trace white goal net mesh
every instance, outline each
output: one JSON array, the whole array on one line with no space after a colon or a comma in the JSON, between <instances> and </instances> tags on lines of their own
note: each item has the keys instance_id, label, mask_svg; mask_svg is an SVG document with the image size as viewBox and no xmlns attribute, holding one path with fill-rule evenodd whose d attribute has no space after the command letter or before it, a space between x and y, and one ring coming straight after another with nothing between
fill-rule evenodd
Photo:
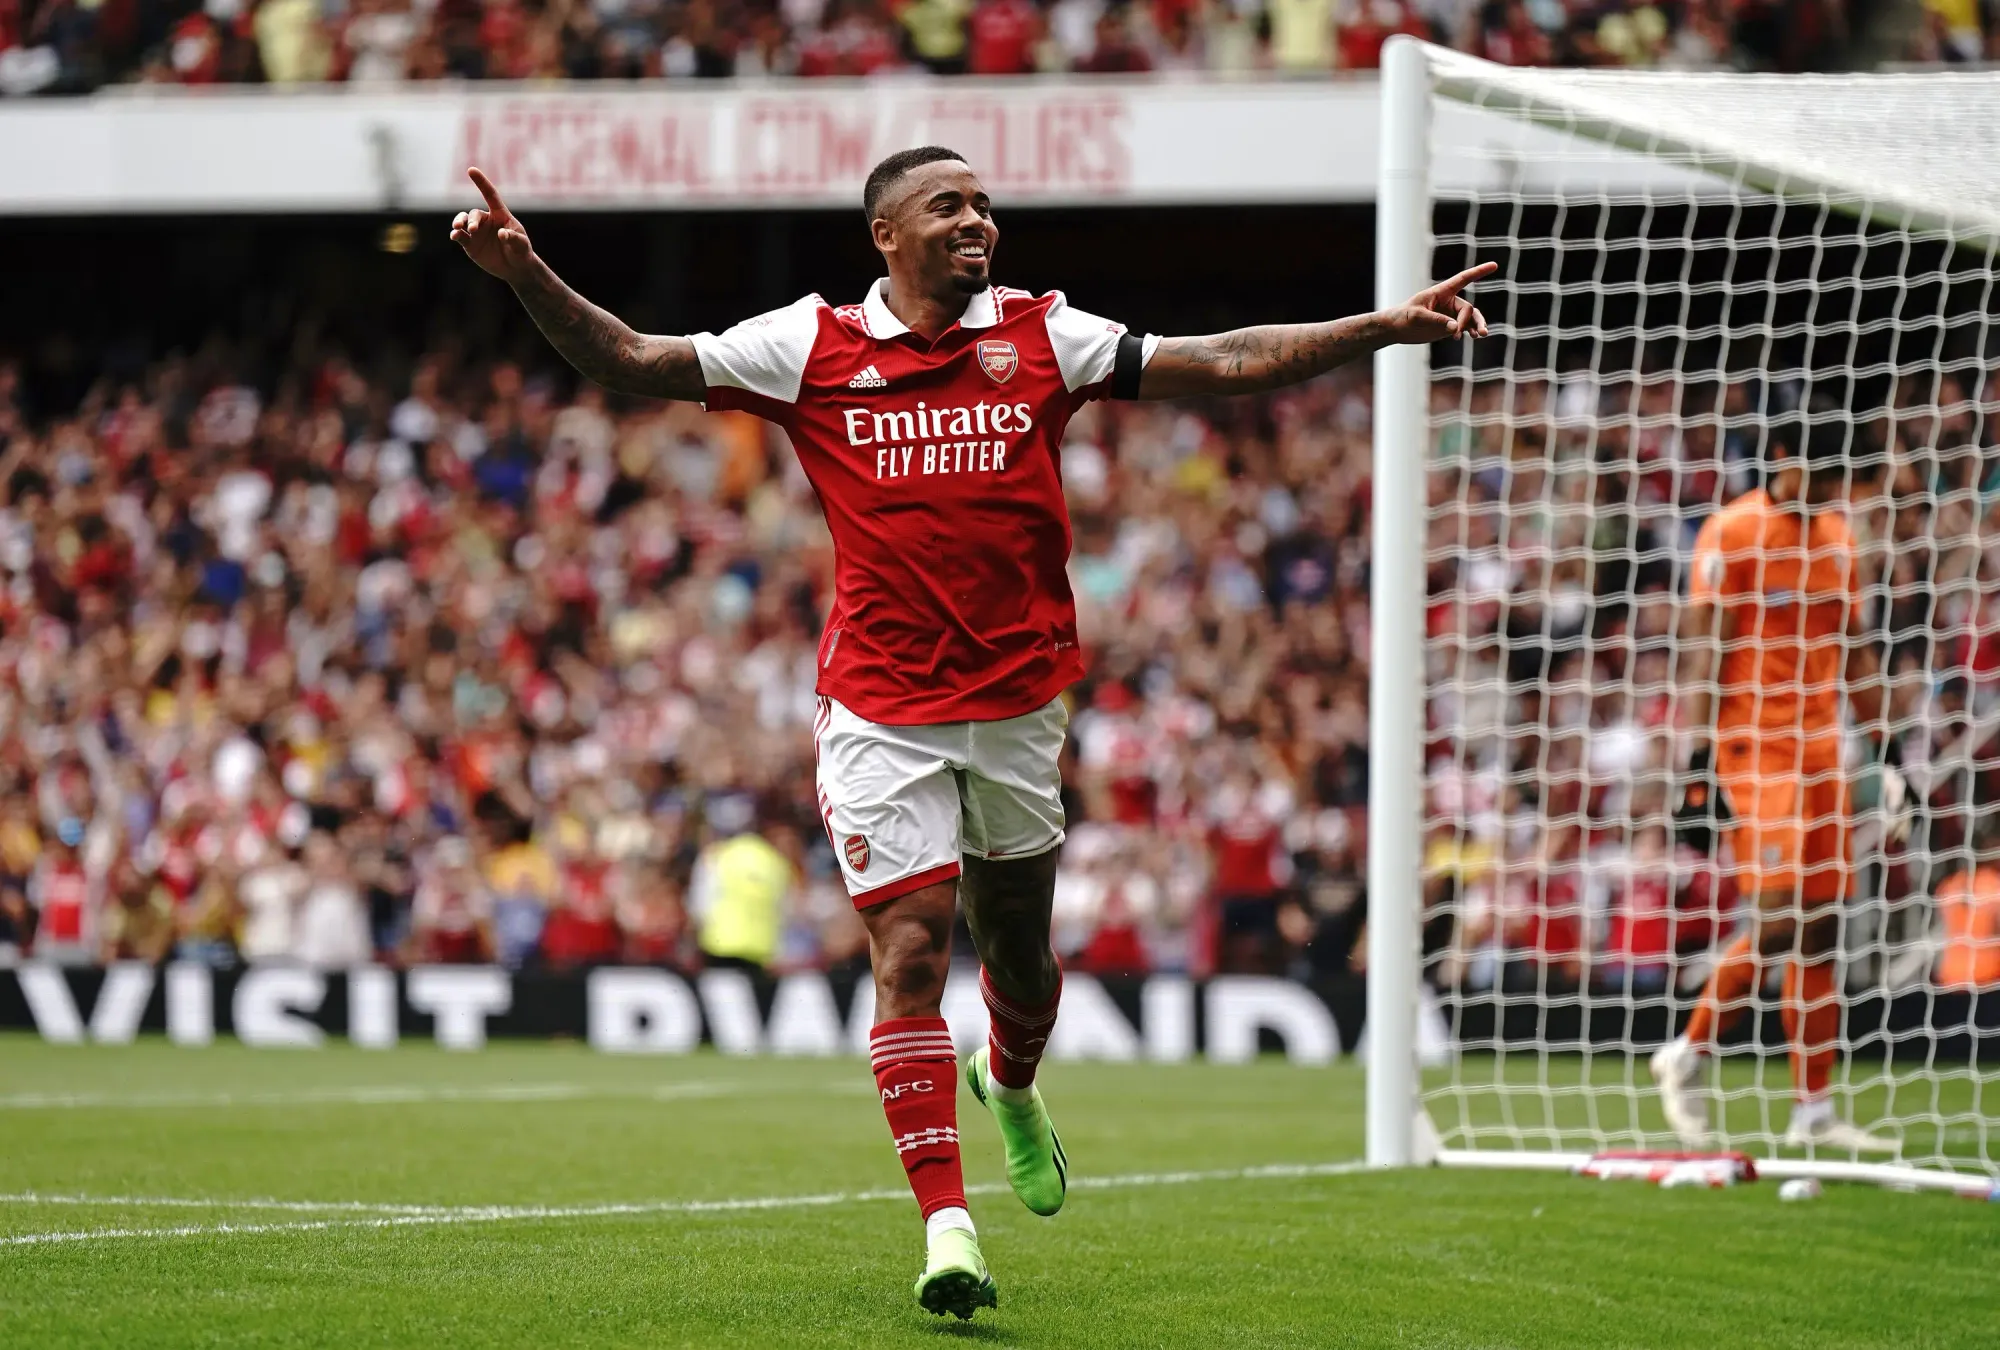
<instances>
[{"instance_id":1,"label":"white goal net mesh","mask_svg":"<svg viewBox=\"0 0 2000 1350\"><path fill-rule=\"evenodd\" d=\"M1677 628L1697 532L1712 513L1765 481L1767 429L1793 415L1846 428L1845 479L1867 632L1895 686L1892 737L1917 805L1906 842L1894 842L1870 794L1867 742L1848 714L1853 872L1837 938L1842 1015L1832 1093L1839 1115L1897 1141L1906 1164L2000 1174L2000 296L1994 287L2000 222L2000 76L1785 78L1508 71L1439 54L1431 125L1436 275L1490 259L1501 271L1477 290L1494 337L1432 356L1428 489L1424 971L1456 1033L1450 1063L1425 1075L1424 1104L1447 1149L1575 1152L1674 1147L1648 1072L1648 1054L1685 1024L1718 953L1745 924L1751 904L1727 830L1707 852L1675 830ZM1728 1017L1703 1079L1717 1146L1784 1157L1793 1090L1775 959L1738 1017Z\"/></svg>"}]
</instances>

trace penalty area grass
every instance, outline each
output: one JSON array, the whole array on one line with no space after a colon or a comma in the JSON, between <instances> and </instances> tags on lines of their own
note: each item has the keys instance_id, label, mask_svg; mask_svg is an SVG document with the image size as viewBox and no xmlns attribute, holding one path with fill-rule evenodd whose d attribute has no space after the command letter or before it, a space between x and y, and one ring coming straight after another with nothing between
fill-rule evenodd
<instances>
[{"instance_id":1,"label":"penalty area grass","mask_svg":"<svg viewBox=\"0 0 2000 1350\"><path fill-rule=\"evenodd\" d=\"M964 1325L923 1315L911 1296L922 1236L864 1066L853 1060L605 1057L574 1045L498 1044L471 1056L411 1045L389 1052L178 1049L150 1039L128 1047L57 1047L9 1034L0 1050L0 1345L573 1346L1472 1347L1952 1347L1990 1344L2000 1210L1945 1197L1836 1186L1812 1204L1780 1204L1770 1183L1709 1193L1538 1174L1361 1171L1363 1074L1357 1066L1049 1065L1043 1082L1078 1181L1061 1216L1037 1220L1005 1192L995 1132L967 1093L958 1102L974 1214L1000 1290L1000 1308Z\"/></svg>"}]
</instances>

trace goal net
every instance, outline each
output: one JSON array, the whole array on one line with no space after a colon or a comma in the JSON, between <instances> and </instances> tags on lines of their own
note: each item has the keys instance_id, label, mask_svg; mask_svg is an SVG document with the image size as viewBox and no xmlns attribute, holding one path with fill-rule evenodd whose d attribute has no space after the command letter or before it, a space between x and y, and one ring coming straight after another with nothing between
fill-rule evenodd
<instances>
[{"instance_id":1,"label":"goal net","mask_svg":"<svg viewBox=\"0 0 2000 1350\"><path fill-rule=\"evenodd\" d=\"M1713 512L1767 481L1773 427L1803 418L1846 439L1842 465L1866 630L1894 687L1885 724L1864 728L1844 700L1852 877L1839 913L1836 974L1842 1012L1832 1095L1837 1115L1900 1145L1889 1158L1786 1144L1794 1093L1780 989L1784 960L1771 960L1697 1080L1710 1114L1712 1147L1772 1161L1766 1170L1984 1190L2000 1175L2000 251L2000 75L1788 77L1509 69L1408 42L1387 63L1380 259L1386 296L1489 259L1500 268L1475 294L1493 330L1486 341L1385 353L1378 364L1378 541L1377 630L1376 810L1371 821L1371 1025L1382 1018L1371 1066L1371 1157L1395 1163L1435 1146L1447 1163L1564 1167L1603 1151L1676 1149L1648 1070L1649 1055L1684 1026L1719 953L1749 920L1749 869L1723 829L1708 848L1674 819L1687 679L1677 636L1697 533ZM1454 1034L1447 1063L1404 1078L1405 1004L1433 999ZM1885 731L1910 788L1903 811L1884 798L1868 731Z\"/></svg>"}]
</instances>

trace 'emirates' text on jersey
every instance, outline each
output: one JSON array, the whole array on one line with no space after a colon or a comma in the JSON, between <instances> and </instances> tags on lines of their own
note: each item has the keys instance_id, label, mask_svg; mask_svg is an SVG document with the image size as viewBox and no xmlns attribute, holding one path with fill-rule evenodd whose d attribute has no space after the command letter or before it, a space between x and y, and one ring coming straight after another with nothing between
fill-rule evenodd
<instances>
[{"instance_id":1,"label":"'emirates' text on jersey","mask_svg":"<svg viewBox=\"0 0 2000 1350\"><path fill-rule=\"evenodd\" d=\"M1108 396L1122 326L1069 308L1063 296L993 288L972 297L960 322L930 343L889 312L879 280L862 304L833 308L815 295L717 334L694 335L711 410L742 409L785 428L822 505L836 549L836 596L820 646L818 689L874 723L909 725L1010 718L1039 708L1084 673L1066 570L1072 538L1061 482L1059 448L1066 424L1083 402Z\"/></svg>"}]
</instances>

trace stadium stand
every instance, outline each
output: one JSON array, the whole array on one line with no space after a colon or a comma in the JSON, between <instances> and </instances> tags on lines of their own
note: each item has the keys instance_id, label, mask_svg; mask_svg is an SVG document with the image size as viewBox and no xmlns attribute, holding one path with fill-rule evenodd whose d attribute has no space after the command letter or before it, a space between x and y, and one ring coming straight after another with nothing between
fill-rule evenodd
<instances>
[{"instance_id":1,"label":"stadium stand","mask_svg":"<svg viewBox=\"0 0 2000 1350\"><path fill-rule=\"evenodd\" d=\"M107 84L302 83L329 80L376 86L404 81L863 76L905 70L996 76L1059 72L1315 72L1374 69L1389 35L1409 32L1508 64L1809 70L1836 67L1868 7L1827 0L1756 3L1710 0L1591 4L1545 0L1196 0L901 0L549 0L204 0L0 0L0 94L78 93ZM1992 50L1991 15L1969 1L1932 5L1912 41L1916 59L1964 60Z\"/></svg>"},{"instance_id":2,"label":"stadium stand","mask_svg":"<svg viewBox=\"0 0 2000 1350\"><path fill-rule=\"evenodd\" d=\"M344 345L287 316L297 298L265 302L264 337L166 343L142 357L111 328L13 345L28 358L0 371L0 941L73 960L167 952L213 960L480 960L557 968L613 959L695 965L733 898L706 849L757 828L797 871L775 946L756 928L758 960L778 968L851 966L866 954L814 807L812 670L830 558L817 507L780 435L747 418L611 401L556 369L532 333L484 348L412 341L392 303L347 315ZM1222 406L1093 405L1072 424L1063 458L1077 541L1072 569L1093 675L1077 689L1056 938L1072 967L1102 973L1229 970L1346 971L1364 920L1370 392L1363 368L1282 395ZM1532 542L1498 539L1509 479L1433 483L1433 652L1493 666L1485 706L1434 705L1427 853L1434 982L1475 989L1510 979L1659 984L1695 976L1735 913L1727 878L1662 833L1589 828L1632 807L1617 794L1664 778L1664 705L1590 698L1563 713L1582 732L1551 744L1541 792L1524 800L1503 758L1471 752L1492 729L1534 720L1504 662L1554 660L1563 681L1588 689L1591 663L1659 660L1674 569L1628 579L1617 559L1683 557L1708 509L1749 482L1749 443L1710 424L1713 400L1643 410L1679 420L1638 484L1579 473L1565 490L1641 500L1645 537L1628 537L1611 510L1587 545L1600 559L1553 578L1544 615ZM1949 484L1981 481L1983 455L1924 451L1981 439L1972 425L1898 427L1880 510L1915 511ZM1436 386L1438 463L1489 459L1497 386L1463 401L1447 380ZM1561 403L1563 435L1623 436L1630 391L1577 379L1538 395ZM1895 659L1974 673L1941 686L1934 713L1988 698L1989 653L1913 643ZM1996 800L1982 781L1962 800L1931 801L1929 851L1956 857ZM1897 869L1895 892L1964 895L1962 929L1983 931L1989 879ZM1894 561L1901 605L1922 607L1955 563L1907 545ZM1999 373L1944 400L1951 407L2000 407ZM1577 635L1611 617L1626 638L1587 655ZM1718 406L1749 408L1768 395L1746 381ZM1890 633L1927 629L1914 609L1882 618ZM1953 979L1983 981L1988 963L1963 959ZM482 331L475 308L439 332Z\"/></svg>"},{"instance_id":3,"label":"stadium stand","mask_svg":"<svg viewBox=\"0 0 2000 1350\"><path fill-rule=\"evenodd\" d=\"M5 719L0 925L44 956L193 954L215 960L475 959L492 954L508 964L697 959L687 907L704 845L773 821L800 874L776 963L795 967L855 960L862 940L819 829L811 786L814 648L830 559L816 504L782 443L754 421L681 406L622 408L508 364L463 365L429 354L395 387L370 380L338 356L289 370L264 389L239 382L230 350L215 344L128 381L100 379L77 407L25 408L17 368L0 367ZM1265 968L1303 959L1319 913L1336 927L1357 896L1364 793L1367 385L1358 377L1324 383L1222 423L1187 409L1119 406L1077 420L1065 462L1078 520L1077 585L1098 676L1079 692L1070 846L1058 905L1064 950L1086 969Z\"/></svg>"}]
</instances>

